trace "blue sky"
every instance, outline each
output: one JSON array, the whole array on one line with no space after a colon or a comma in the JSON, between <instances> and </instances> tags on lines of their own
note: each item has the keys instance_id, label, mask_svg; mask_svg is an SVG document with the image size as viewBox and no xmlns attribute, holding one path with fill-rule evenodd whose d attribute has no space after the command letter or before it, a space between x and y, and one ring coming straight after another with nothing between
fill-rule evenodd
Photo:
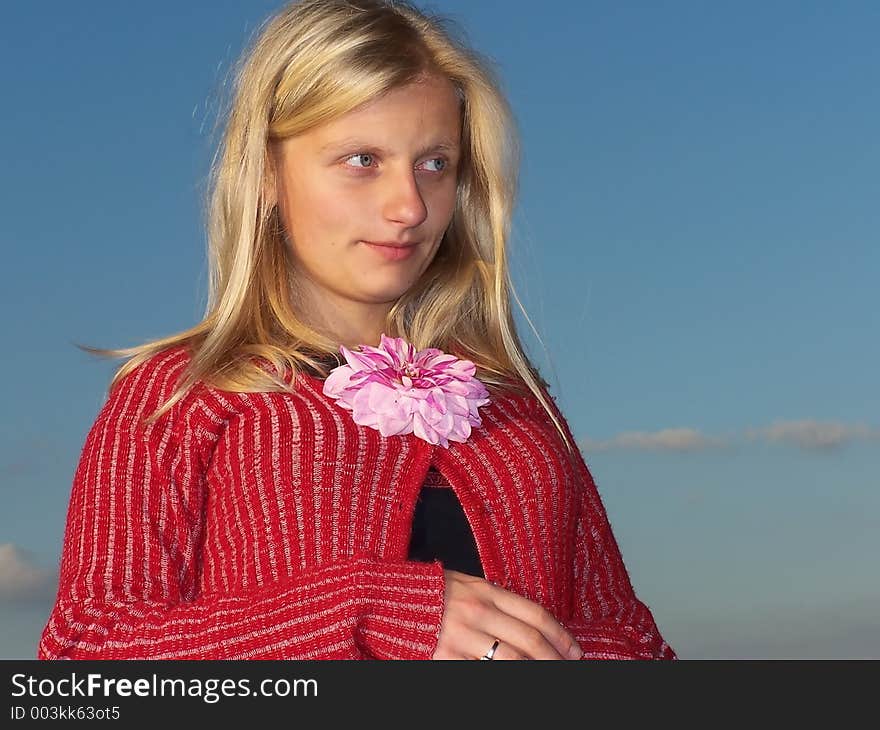
<instances>
[{"instance_id":1,"label":"blue sky","mask_svg":"<svg viewBox=\"0 0 880 730\"><path fill-rule=\"evenodd\" d=\"M517 315L530 353L551 383L595 477L638 594L652 608L662 632L683 658L880 658L880 415L878 304L880 205L880 100L880 6L873 2L559 2L504 4L438 0L421 5L457 19L474 45L494 60L517 116L524 145L522 187L512 243L514 281L543 347ZM93 360L72 345L129 346L181 330L199 321L206 292L202 199L224 80L241 47L278 2L153 2L143 8L109 1L74 4L54 1L5 8L0 68L4 101L0 124L0 237L5 255L2 379L6 385L0 428L0 658L31 657L51 605L73 470L116 363Z\"/></svg>"}]
</instances>

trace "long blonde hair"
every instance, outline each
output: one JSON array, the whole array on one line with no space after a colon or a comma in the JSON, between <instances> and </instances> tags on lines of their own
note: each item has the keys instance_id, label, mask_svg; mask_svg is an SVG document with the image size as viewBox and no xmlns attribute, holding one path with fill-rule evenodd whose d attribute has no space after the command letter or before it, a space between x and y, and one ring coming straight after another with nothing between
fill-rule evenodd
<instances>
[{"instance_id":1,"label":"long blonde hair","mask_svg":"<svg viewBox=\"0 0 880 730\"><path fill-rule=\"evenodd\" d=\"M527 358L513 322L507 246L518 183L519 147L513 116L488 61L453 35L450 21L396 0L303 0L287 5L270 18L236 66L232 98L224 133L211 169L207 214L210 278L205 318L191 329L134 347L112 350L82 347L99 355L128 358L116 372L110 387L157 352L181 345L191 354L188 367L171 396L149 419L161 417L197 380L233 392L263 392L290 389L288 382L269 371L294 373L305 367L327 376L329 360L338 355L338 345L303 322L294 311L292 265L277 209L265 193L271 142L295 135L340 116L390 90L433 74L450 79L462 103L462 149L455 212L437 254L418 282L395 302L387 317L385 333L407 339L418 349L436 347L475 362L478 377L490 388L526 387L536 396L556 426L570 451L573 447L546 394L547 384Z\"/></svg>"}]
</instances>

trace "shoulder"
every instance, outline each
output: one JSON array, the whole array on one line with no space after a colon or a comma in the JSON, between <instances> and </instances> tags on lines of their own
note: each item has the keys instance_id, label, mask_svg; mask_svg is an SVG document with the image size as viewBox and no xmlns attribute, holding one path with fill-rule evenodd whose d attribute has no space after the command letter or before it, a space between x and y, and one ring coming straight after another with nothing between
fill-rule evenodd
<instances>
[{"instance_id":1,"label":"shoulder","mask_svg":"<svg viewBox=\"0 0 880 730\"><path fill-rule=\"evenodd\" d=\"M185 348L177 346L146 354L136 355L121 366L109 387L107 397L97 420L110 419L131 428L159 420L166 421L179 415L184 408L191 408L198 387L190 387L184 392L180 390L191 358Z\"/></svg>"},{"instance_id":2,"label":"shoulder","mask_svg":"<svg viewBox=\"0 0 880 730\"><path fill-rule=\"evenodd\" d=\"M186 448L189 453L198 453L206 463L212 450L228 424L246 409L246 400L253 396L219 390L199 378L190 378L191 353L184 346L175 346L150 354L139 361L129 361L132 367L114 382L107 400L97 420L106 428L124 432L166 454L174 453L177 448Z\"/></svg>"},{"instance_id":3,"label":"shoulder","mask_svg":"<svg viewBox=\"0 0 880 730\"><path fill-rule=\"evenodd\" d=\"M543 378L537 380L538 393L533 392L524 381L518 381L515 387L493 389L490 393L490 412L496 418L502 418L521 429L529 432L531 438L547 440L547 445L562 446L567 453L578 447L557 397Z\"/></svg>"},{"instance_id":4,"label":"shoulder","mask_svg":"<svg viewBox=\"0 0 880 730\"><path fill-rule=\"evenodd\" d=\"M150 399L170 396L181 382L191 359L187 350L182 347L172 347L145 356L137 356L122 365L109 390L111 398L120 396L120 394L136 395Z\"/></svg>"},{"instance_id":5,"label":"shoulder","mask_svg":"<svg viewBox=\"0 0 880 730\"><path fill-rule=\"evenodd\" d=\"M494 401L500 403L515 405L517 409L530 414L547 412L539 397L538 393L545 398L552 410L557 408L555 396L551 394L548 383L542 378L536 378L537 388L537 393L521 378L512 378L512 377L493 384L488 387L490 402Z\"/></svg>"}]
</instances>

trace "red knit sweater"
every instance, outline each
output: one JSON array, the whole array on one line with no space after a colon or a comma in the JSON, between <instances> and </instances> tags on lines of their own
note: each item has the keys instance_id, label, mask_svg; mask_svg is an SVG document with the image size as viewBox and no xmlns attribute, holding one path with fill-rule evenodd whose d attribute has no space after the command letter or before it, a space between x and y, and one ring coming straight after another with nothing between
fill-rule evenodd
<instances>
[{"instance_id":1,"label":"red knit sweater","mask_svg":"<svg viewBox=\"0 0 880 730\"><path fill-rule=\"evenodd\" d=\"M297 379L295 393L229 393L198 384L154 425L138 424L170 394L189 358L179 347L155 356L116 384L88 434L73 482L66 525L57 598L39 643L38 658L103 659L430 659L436 647L443 610L443 564L407 561L412 512L430 464L434 464L454 488L473 530L485 577L544 606L576 636L587 658L676 658L658 631L649 608L636 598L593 480L579 452L570 456L552 422L532 394L496 396L480 410L483 422L466 443L451 443L448 450L410 435L388 437L354 423L349 413L322 394L322 380L305 374Z\"/></svg>"}]
</instances>

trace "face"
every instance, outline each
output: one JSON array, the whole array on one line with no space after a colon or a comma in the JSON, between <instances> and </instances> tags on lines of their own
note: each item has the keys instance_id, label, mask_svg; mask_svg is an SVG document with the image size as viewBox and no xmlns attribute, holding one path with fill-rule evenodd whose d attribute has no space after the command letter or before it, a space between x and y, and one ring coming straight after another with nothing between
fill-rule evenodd
<instances>
[{"instance_id":1,"label":"face","mask_svg":"<svg viewBox=\"0 0 880 730\"><path fill-rule=\"evenodd\" d=\"M361 312L388 313L395 300L411 288L431 262L452 219L456 197L456 180L460 149L460 105L451 82L445 79L432 78L394 90L345 115L302 134L281 141L274 146L275 193L296 269L297 295L306 313L335 311L350 319L359 317Z\"/></svg>"}]
</instances>

